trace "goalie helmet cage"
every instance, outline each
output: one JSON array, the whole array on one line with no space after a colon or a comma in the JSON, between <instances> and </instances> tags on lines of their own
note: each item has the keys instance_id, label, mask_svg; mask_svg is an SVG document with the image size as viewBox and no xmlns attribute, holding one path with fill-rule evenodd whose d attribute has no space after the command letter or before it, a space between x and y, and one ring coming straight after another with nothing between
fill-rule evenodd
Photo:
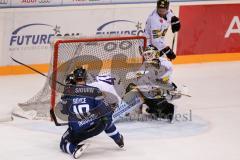
<instances>
[{"instance_id":1,"label":"goalie helmet cage","mask_svg":"<svg viewBox=\"0 0 240 160\"><path fill-rule=\"evenodd\" d=\"M143 60L141 55L143 50L146 46L146 38L143 36L106 36L104 37L80 37L76 38L72 37L66 38L58 37L51 43L52 53L51 60L49 66L48 76L51 79L47 79L42 89L34 96L25 102L20 104L14 109L13 114L19 116L31 119L50 119L50 113L49 115L50 107L54 108L56 102L60 100L60 96L64 89L64 86L58 84L56 81L64 84L66 76L72 72L76 67L83 66L86 68L89 76L87 82L91 82L93 76L110 74L117 75L121 80L125 88L132 80L135 74L128 74L133 73L139 69ZM126 78L126 73L129 76Z\"/></svg>"}]
</instances>

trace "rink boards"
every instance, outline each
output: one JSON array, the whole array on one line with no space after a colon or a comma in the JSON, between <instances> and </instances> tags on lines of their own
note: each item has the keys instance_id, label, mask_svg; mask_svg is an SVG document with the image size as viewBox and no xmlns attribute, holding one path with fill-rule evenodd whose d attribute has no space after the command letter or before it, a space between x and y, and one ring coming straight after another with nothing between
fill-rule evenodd
<instances>
[{"instance_id":1,"label":"rink boards","mask_svg":"<svg viewBox=\"0 0 240 160\"><path fill-rule=\"evenodd\" d=\"M51 54L51 49L49 43L54 35L61 36L79 36L119 34L142 35L147 17L151 13L156 4L132 4L110 5L82 6L69 7L23 8L1 9L0 12L0 75L20 74L33 73L22 66L17 65L9 58L11 56L27 64L31 64L35 68L43 72L47 72ZM240 5L235 2L226 2L229 4L217 4L218 2L211 2L207 5L199 2L200 3L171 3L171 8L176 15L181 19L182 28L175 40L174 49L178 56L174 63L177 64L196 63L220 61L229 61L240 60L240 48L239 44L240 36L240 15L239 13ZM166 37L166 43L172 46L173 38L170 27Z\"/></svg>"}]
</instances>

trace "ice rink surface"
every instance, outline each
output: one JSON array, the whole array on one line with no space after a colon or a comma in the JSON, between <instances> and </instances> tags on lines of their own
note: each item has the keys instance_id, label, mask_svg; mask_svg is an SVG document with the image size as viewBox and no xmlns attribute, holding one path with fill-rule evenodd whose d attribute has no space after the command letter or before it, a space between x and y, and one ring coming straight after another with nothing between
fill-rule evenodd
<instances>
[{"instance_id":1,"label":"ice rink surface","mask_svg":"<svg viewBox=\"0 0 240 160\"><path fill-rule=\"evenodd\" d=\"M185 115L188 119L182 119L171 124L158 121L138 122L125 122L117 124L119 131L125 136L125 150L119 149L112 140L103 133L100 135L91 139L91 145L80 159L86 160L169 160L240 160L240 154L239 150L240 146L240 66L240 62L226 62L222 63L213 63L182 65L174 65L174 77L175 81L178 86L187 85L192 96L191 98L184 97L176 101L177 108L177 112L180 116ZM0 160L67 160L74 159L69 155L65 154L60 151L59 146L60 138L67 127L55 127L53 122L43 121L33 121L17 118L13 119L15 121L0 123ZM7 76L0 77L0 116L8 114L18 102L24 102L35 94L43 85L45 78L37 74L35 75Z\"/></svg>"}]
</instances>

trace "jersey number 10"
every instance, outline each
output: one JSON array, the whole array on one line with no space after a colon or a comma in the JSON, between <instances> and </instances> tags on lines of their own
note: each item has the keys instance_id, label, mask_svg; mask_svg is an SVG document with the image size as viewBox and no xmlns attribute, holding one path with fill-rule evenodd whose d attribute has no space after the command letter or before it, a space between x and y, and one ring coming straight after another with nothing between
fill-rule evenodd
<instances>
[{"instance_id":1,"label":"jersey number 10","mask_svg":"<svg viewBox=\"0 0 240 160\"><path fill-rule=\"evenodd\" d=\"M90 106L87 104L79 104L77 105L73 105L73 112L77 115L88 116L89 114Z\"/></svg>"}]
</instances>

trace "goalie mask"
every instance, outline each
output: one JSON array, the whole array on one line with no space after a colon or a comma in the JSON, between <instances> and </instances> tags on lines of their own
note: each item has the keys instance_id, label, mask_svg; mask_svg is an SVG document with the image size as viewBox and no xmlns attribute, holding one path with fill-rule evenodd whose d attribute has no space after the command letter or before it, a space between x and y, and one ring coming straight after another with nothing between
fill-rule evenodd
<instances>
[{"instance_id":1,"label":"goalie mask","mask_svg":"<svg viewBox=\"0 0 240 160\"><path fill-rule=\"evenodd\" d=\"M144 57L144 61L151 63L154 59L156 59L160 56L160 52L158 51L156 47L151 46L149 47L143 52L142 56Z\"/></svg>"}]
</instances>

